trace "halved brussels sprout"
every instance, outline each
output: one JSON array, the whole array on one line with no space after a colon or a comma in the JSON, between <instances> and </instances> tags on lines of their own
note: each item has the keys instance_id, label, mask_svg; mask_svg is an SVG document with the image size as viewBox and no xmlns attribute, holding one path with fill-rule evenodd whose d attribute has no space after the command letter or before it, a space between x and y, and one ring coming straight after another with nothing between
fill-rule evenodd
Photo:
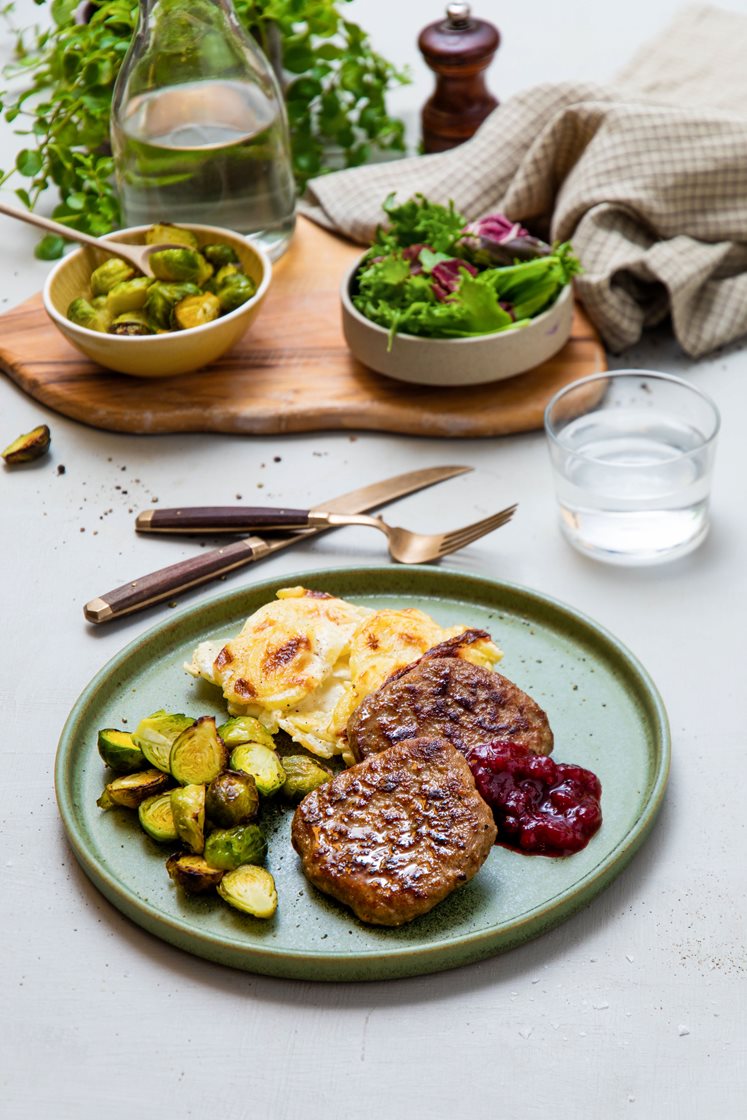
<instances>
[{"instance_id":1,"label":"halved brussels sprout","mask_svg":"<svg viewBox=\"0 0 747 1120\"><path fill-rule=\"evenodd\" d=\"M155 331L148 321L144 311L133 310L117 316L113 321L107 333L122 336L139 336L154 335Z\"/></svg>"},{"instance_id":2,"label":"halved brussels sprout","mask_svg":"<svg viewBox=\"0 0 747 1120\"><path fill-rule=\"evenodd\" d=\"M198 250L187 248L175 248L153 253L148 259L154 276L159 280L169 282L187 282L202 285L213 273L213 268Z\"/></svg>"},{"instance_id":3,"label":"halved brussels sprout","mask_svg":"<svg viewBox=\"0 0 747 1120\"><path fill-rule=\"evenodd\" d=\"M122 259L110 258L92 272L90 280L92 295L97 296L106 295L117 285L132 278L135 274L135 268Z\"/></svg>"},{"instance_id":4,"label":"halved brussels sprout","mask_svg":"<svg viewBox=\"0 0 747 1120\"><path fill-rule=\"evenodd\" d=\"M294 801L300 800L314 789L330 780L333 776L331 772L308 756L302 755L289 755L282 758L282 764L286 777L282 790L284 795Z\"/></svg>"},{"instance_id":5,"label":"halved brussels sprout","mask_svg":"<svg viewBox=\"0 0 747 1120\"><path fill-rule=\"evenodd\" d=\"M101 808L107 810L116 806L135 809L146 799L164 791L171 785L170 776L155 768L122 776L107 784L96 804Z\"/></svg>"},{"instance_id":6,"label":"halved brussels sprout","mask_svg":"<svg viewBox=\"0 0 747 1120\"><path fill-rule=\"evenodd\" d=\"M218 734L214 717L205 716L200 718L182 732L174 742L170 752L169 767L174 778L182 785L208 783L225 769L228 763L228 750Z\"/></svg>"},{"instance_id":7,"label":"halved brussels sprout","mask_svg":"<svg viewBox=\"0 0 747 1120\"><path fill-rule=\"evenodd\" d=\"M238 262L239 258L232 246L222 243L218 243L203 246L201 251L211 265L220 270L225 265Z\"/></svg>"},{"instance_id":8,"label":"halved brussels sprout","mask_svg":"<svg viewBox=\"0 0 747 1120\"><path fill-rule=\"evenodd\" d=\"M175 326L181 329L188 329L206 324L213 321L219 317L221 308L218 298L210 292L204 292L199 295L187 297L176 305L173 316Z\"/></svg>"},{"instance_id":9,"label":"halved brussels sprout","mask_svg":"<svg viewBox=\"0 0 747 1120\"><path fill-rule=\"evenodd\" d=\"M171 792L165 792L148 798L141 803L138 808L138 815L141 826L148 835L156 841L164 843L174 843L179 837L175 824L171 807Z\"/></svg>"},{"instance_id":10,"label":"halved brussels sprout","mask_svg":"<svg viewBox=\"0 0 747 1120\"><path fill-rule=\"evenodd\" d=\"M219 884L224 874L223 870L210 867L200 855L176 853L169 858L166 863L167 872L176 884L189 893L203 893L211 889Z\"/></svg>"},{"instance_id":11,"label":"halved brussels sprout","mask_svg":"<svg viewBox=\"0 0 747 1120\"><path fill-rule=\"evenodd\" d=\"M263 796L270 796L283 786L286 779L286 774L280 758L275 751L260 743L250 743L236 746L231 754L230 761L231 768L253 776L259 794Z\"/></svg>"},{"instance_id":12,"label":"halved brussels sprout","mask_svg":"<svg viewBox=\"0 0 747 1120\"><path fill-rule=\"evenodd\" d=\"M133 741L132 734L118 729L107 728L98 731L97 744L100 756L105 764L111 769L120 774L128 774L144 768L147 764L143 753Z\"/></svg>"},{"instance_id":13,"label":"halved brussels sprout","mask_svg":"<svg viewBox=\"0 0 747 1120\"><path fill-rule=\"evenodd\" d=\"M50 428L46 425L39 425L31 431L16 438L2 452L2 458L10 465L26 462L33 461L41 457L48 451L51 441Z\"/></svg>"},{"instance_id":14,"label":"halved brussels sprout","mask_svg":"<svg viewBox=\"0 0 747 1120\"><path fill-rule=\"evenodd\" d=\"M183 786L178 786L171 791L171 807L174 824L179 840L187 846L194 853L200 853L204 850L205 832L205 785L190 784Z\"/></svg>"},{"instance_id":15,"label":"halved brussels sprout","mask_svg":"<svg viewBox=\"0 0 747 1120\"><path fill-rule=\"evenodd\" d=\"M169 760L172 746L180 734L195 723L193 718L182 713L169 713L162 709L141 720L133 733L133 741L152 765L165 772L169 772Z\"/></svg>"},{"instance_id":16,"label":"halved brussels sprout","mask_svg":"<svg viewBox=\"0 0 747 1120\"><path fill-rule=\"evenodd\" d=\"M255 824L248 824L229 829L217 829L209 833L205 840L204 857L207 863L211 866L225 870L231 870L247 863L261 863L266 856L267 846L264 836L259 826Z\"/></svg>"},{"instance_id":17,"label":"halved brussels sprout","mask_svg":"<svg viewBox=\"0 0 747 1120\"><path fill-rule=\"evenodd\" d=\"M239 274L229 280L219 288L217 295L223 311L228 312L235 310L253 296L256 291L256 285L249 277Z\"/></svg>"},{"instance_id":18,"label":"halved brussels sprout","mask_svg":"<svg viewBox=\"0 0 747 1120\"><path fill-rule=\"evenodd\" d=\"M113 321L111 313L107 306L95 306L86 299L81 297L72 301L67 309L67 318L76 325L100 332L106 332Z\"/></svg>"},{"instance_id":19,"label":"halved brussels sprout","mask_svg":"<svg viewBox=\"0 0 747 1120\"><path fill-rule=\"evenodd\" d=\"M273 877L266 869L251 865L246 865L225 873L217 886L217 891L224 900L234 908L258 918L268 919L277 911L278 897Z\"/></svg>"},{"instance_id":20,"label":"halved brussels sprout","mask_svg":"<svg viewBox=\"0 0 747 1120\"><path fill-rule=\"evenodd\" d=\"M224 742L230 747L246 743L260 743L272 749L276 746L271 734L257 718L249 716L236 716L228 719L218 728L218 732Z\"/></svg>"},{"instance_id":21,"label":"halved brussels sprout","mask_svg":"<svg viewBox=\"0 0 747 1120\"><path fill-rule=\"evenodd\" d=\"M232 281L237 276L244 275L238 263L229 263L220 268L213 278L213 282L215 286L216 291L225 284Z\"/></svg>"},{"instance_id":22,"label":"halved brussels sprout","mask_svg":"<svg viewBox=\"0 0 747 1120\"><path fill-rule=\"evenodd\" d=\"M250 774L232 770L224 770L211 781L207 787L205 799L205 812L210 821L221 828L228 829L251 822L256 817L259 809L259 795L254 777Z\"/></svg>"},{"instance_id":23,"label":"halved brussels sprout","mask_svg":"<svg viewBox=\"0 0 747 1120\"><path fill-rule=\"evenodd\" d=\"M167 222L161 222L153 225L145 234L145 243L149 245L164 244L171 244L184 245L190 248L197 249L199 245L198 239L193 232Z\"/></svg>"},{"instance_id":24,"label":"halved brussels sprout","mask_svg":"<svg viewBox=\"0 0 747 1120\"><path fill-rule=\"evenodd\" d=\"M111 289L106 297L108 308L113 316L119 316L126 312L143 309L146 301L148 290L154 281L151 277L141 276L117 284Z\"/></svg>"},{"instance_id":25,"label":"halved brussels sprout","mask_svg":"<svg viewBox=\"0 0 747 1120\"><path fill-rule=\"evenodd\" d=\"M169 284L162 282L154 282L149 288L145 304L145 311L151 324L158 329L167 330L171 327L174 307L183 299L191 296L200 294L200 289L194 284Z\"/></svg>"}]
</instances>

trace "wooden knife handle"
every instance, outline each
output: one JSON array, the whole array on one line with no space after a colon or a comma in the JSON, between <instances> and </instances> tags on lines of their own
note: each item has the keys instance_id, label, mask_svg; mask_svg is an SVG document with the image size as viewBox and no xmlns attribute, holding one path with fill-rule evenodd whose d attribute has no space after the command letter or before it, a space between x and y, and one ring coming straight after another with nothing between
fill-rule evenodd
<instances>
[{"instance_id":1,"label":"wooden knife handle","mask_svg":"<svg viewBox=\"0 0 747 1120\"><path fill-rule=\"evenodd\" d=\"M168 566L129 582L90 601L84 606L84 615L88 621L97 624L105 623L137 610L164 600L172 595L217 577L264 556L269 550L266 544L256 538L246 538L221 548L212 550Z\"/></svg>"},{"instance_id":2,"label":"wooden knife handle","mask_svg":"<svg viewBox=\"0 0 747 1120\"><path fill-rule=\"evenodd\" d=\"M196 507L147 509L137 516L136 529L141 532L181 532L186 533L205 532L246 532L254 529L279 528L302 528L308 526L308 510L262 507Z\"/></svg>"}]
</instances>

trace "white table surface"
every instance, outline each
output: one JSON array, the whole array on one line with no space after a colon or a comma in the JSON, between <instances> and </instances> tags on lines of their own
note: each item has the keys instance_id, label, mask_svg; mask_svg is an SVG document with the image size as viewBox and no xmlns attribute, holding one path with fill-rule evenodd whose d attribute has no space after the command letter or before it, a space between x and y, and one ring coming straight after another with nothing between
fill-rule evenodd
<instances>
[{"instance_id":1,"label":"white table surface","mask_svg":"<svg viewBox=\"0 0 747 1120\"><path fill-rule=\"evenodd\" d=\"M724 416L713 491L711 536L696 554L670 565L634 571L604 566L575 555L558 534L544 439L540 432L503 439L454 442L360 433L253 438L207 435L140 437L95 431L43 409L6 379L0 380L0 442L45 421L52 428L52 454L31 469L0 471L3 585L0 697L2 716L2 1012L0 1016L0 1087L3 1116L63 1120L131 1117L316 1118L507 1117L573 1116L737 1120L745 1103L744 745L741 714L745 623L747 354L739 345L696 364L685 359L664 330L610 364L678 372L713 394ZM393 519L420 528L459 524L513 500L521 504L513 525L451 559L445 566L526 585L561 599L594 618L628 644L652 674L670 710L674 766L666 801L653 833L627 870L592 905L558 928L517 950L452 972L398 982L341 985L292 982L234 972L175 950L128 922L98 894L75 864L56 811L52 773L57 738L75 697L105 660L168 613L167 608L106 628L90 628L81 615L83 601L126 579L189 554L189 544L135 537L131 512L149 504L232 503L238 491L247 499L301 505L400 470L451 460L473 465L474 473L390 508ZM490 82L503 97L538 78L607 77L679 7L675 2L637 0L612 10L583 0L515 6L484 0L480 11L500 24L505 39ZM303 569L383 562L382 541L363 531L341 531L230 578L226 588ZM406 6L360 0L351 9L393 56L412 60L415 33L441 6L421 0ZM9 307L39 288L49 266L33 259L34 233L3 220L0 301ZM402 108L419 104L430 82L419 66L414 89L400 96ZM1 166L20 142L4 130Z\"/></svg>"}]
</instances>

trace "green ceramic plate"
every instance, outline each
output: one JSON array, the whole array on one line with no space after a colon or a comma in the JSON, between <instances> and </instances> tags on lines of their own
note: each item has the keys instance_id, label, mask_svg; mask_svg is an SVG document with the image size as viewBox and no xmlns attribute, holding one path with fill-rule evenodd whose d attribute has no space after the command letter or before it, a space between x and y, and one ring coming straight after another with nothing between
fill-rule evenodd
<instances>
[{"instance_id":1,"label":"green ceramic plate","mask_svg":"<svg viewBox=\"0 0 747 1120\"><path fill-rule=\"evenodd\" d=\"M269 975L318 980L357 980L401 977L452 968L509 949L555 926L599 893L625 866L648 833L662 801L669 765L669 736L666 713L652 681L630 652L606 631L568 607L524 588L430 568L391 567L300 573L246 587L170 617L128 646L96 675L77 702L63 730L56 763L56 790L64 825L81 866L100 891L127 916L153 934L189 952L234 967ZM280 902L276 918L264 922L233 911L216 897L186 897L172 885L163 867L167 853L140 831L135 815L124 811L101 812L95 805L106 776L95 745L99 727L133 727L143 715L160 708L195 714L224 715L217 690L186 675L181 667L198 641L230 636L246 616L273 597L277 588L301 583L374 607L413 605L431 614L444 626L463 623L489 630L505 654L500 670L537 699L549 715L556 741L554 757L587 766L599 775L603 788L604 825L585 850L565 859L523 856L496 846L478 875L429 914L395 931L368 927L306 883L289 841L290 811L278 809L268 819L270 846L267 864L276 879Z\"/></svg>"}]
</instances>

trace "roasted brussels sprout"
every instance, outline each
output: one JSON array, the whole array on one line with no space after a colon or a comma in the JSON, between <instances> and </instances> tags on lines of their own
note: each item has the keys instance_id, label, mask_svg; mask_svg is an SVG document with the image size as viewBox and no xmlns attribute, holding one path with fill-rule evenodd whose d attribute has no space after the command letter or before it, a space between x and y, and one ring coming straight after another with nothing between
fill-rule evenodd
<instances>
[{"instance_id":1,"label":"roasted brussels sprout","mask_svg":"<svg viewBox=\"0 0 747 1120\"><path fill-rule=\"evenodd\" d=\"M226 313L235 310L253 296L256 291L256 286L250 278L242 274L238 274L219 288L217 295L223 312Z\"/></svg>"},{"instance_id":2,"label":"roasted brussels sprout","mask_svg":"<svg viewBox=\"0 0 747 1120\"><path fill-rule=\"evenodd\" d=\"M254 777L250 774L232 770L224 770L211 781L207 787L205 799L205 811L209 821L221 828L227 829L250 822L256 818L259 808L259 795Z\"/></svg>"},{"instance_id":3,"label":"roasted brussels sprout","mask_svg":"<svg viewBox=\"0 0 747 1120\"><path fill-rule=\"evenodd\" d=\"M230 747L246 743L260 743L272 749L276 746L271 734L257 718L249 716L238 716L227 719L218 729L218 733L226 745Z\"/></svg>"},{"instance_id":4,"label":"roasted brussels sprout","mask_svg":"<svg viewBox=\"0 0 747 1120\"><path fill-rule=\"evenodd\" d=\"M167 222L161 222L152 226L145 234L145 243L149 245L168 244L184 245L190 248L197 249L199 245L196 235L191 231Z\"/></svg>"},{"instance_id":5,"label":"roasted brussels sprout","mask_svg":"<svg viewBox=\"0 0 747 1120\"><path fill-rule=\"evenodd\" d=\"M258 793L263 796L270 796L283 786L286 779L286 774L280 759L275 751L260 743L250 743L236 746L231 754L230 761L231 768L253 776Z\"/></svg>"},{"instance_id":6,"label":"roasted brussels sprout","mask_svg":"<svg viewBox=\"0 0 747 1120\"><path fill-rule=\"evenodd\" d=\"M114 319L107 333L122 336L141 336L152 335L156 333L144 313L137 310L121 314Z\"/></svg>"},{"instance_id":7,"label":"roasted brussels sprout","mask_svg":"<svg viewBox=\"0 0 747 1120\"><path fill-rule=\"evenodd\" d=\"M283 794L290 799L295 801L300 800L314 789L330 780L332 776L331 772L306 755L289 755L282 758L282 764L286 777L282 790Z\"/></svg>"},{"instance_id":8,"label":"roasted brussels sprout","mask_svg":"<svg viewBox=\"0 0 747 1120\"><path fill-rule=\"evenodd\" d=\"M173 316L175 326L180 329L188 329L206 324L218 318L222 307L217 297L209 292L204 292L198 295L190 296L180 302L175 306Z\"/></svg>"},{"instance_id":9,"label":"roasted brussels sprout","mask_svg":"<svg viewBox=\"0 0 747 1120\"><path fill-rule=\"evenodd\" d=\"M224 874L217 886L217 891L224 900L234 908L258 918L268 919L277 911L278 897L273 877L266 869L251 865L245 865Z\"/></svg>"},{"instance_id":10,"label":"roasted brussels sprout","mask_svg":"<svg viewBox=\"0 0 747 1120\"><path fill-rule=\"evenodd\" d=\"M202 247L201 252L212 266L216 269L220 269L229 264L237 263L239 259L233 247L227 244L218 243L207 245Z\"/></svg>"},{"instance_id":11,"label":"roasted brussels sprout","mask_svg":"<svg viewBox=\"0 0 747 1120\"><path fill-rule=\"evenodd\" d=\"M202 285L213 273L213 268L197 250L186 248L175 248L153 253L149 259L150 265L154 276L159 280L169 282L187 282Z\"/></svg>"},{"instance_id":12,"label":"roasted brussels sprout","mask_svg":"<svg viewBox=\"0 0 747 1120\"><path fill-rule=\"evenodd\" d=\"M200 855L190 854L173 854L166 862L167 871L169 875L176 884L189 893L203 893L211 889L219 884L224 874L223 870L210 867Z\"/></svg>"},{"instance_id":13,"label":"roasted brussels sprout","mask_svg":"<svg viewBox=\"0 0 747 1120\"><path fill-rule=\"evenodd\" d=\"M174 742L170 752L169 767L174 778L182 785L208 783L225 769L228 763L228 750L218 734L214 717L205 716L200 718L182 732Z\"/></svg>"},{"instance_id":14,"label":"roasted brussels sprout","mask_svg":"<svg viewBox=\"0 0 747 1120\"><path fill-rule=\"evenodd\" d=\"M50 428L46 425L39 425L31 431L16 438L2 452L2 456L5 462L10 465L33 461L41 457L48 451L51 441Z\"/></svg>"},{"instance_id":15,"label":"roasted brussels sprout","mask_svg":"<svg viewBox=\"0 0 747 1120\"><path fill-rule=\"evenodd\" d=\"M216 829L209 833L205 840L204 857L207 863L211 866L225 870L232 870L243 864L263 862L268 848L264 836L259 826L255 824L247 824L228 829Z\"/></svg>"},{"instance_id":16,"label":"roasted brussels sprout","mask_svg":"<svg viewBox=\"0 0 747 1120\"><path fill-rule=\"evenodd\" d=\"M67 309L67 318L76 325L100 332L106 332L111 324L113 316L107 306L95 306L86 299L81 297L72 301Z\"/></svg>"},{"instance_id":17,"label":"roasted brussels sprout","mask_svg":"<svg viewBox=\"0 0 747 1120\"><path fill-rule=\"evenodd\" d=\"M122 259L116 258L110 258L92 272L90 280L92 295L97 296L106 295L117 285L132 278L135 274L135 268Z\"/></svg>"},{"instance_id":18,"label":"roasted brussels sprout","mask_svg":"<svg viewBox=\"0 0 747 1120\"><path fill-rule=\"evenodd\" d=\"M182 713L169 713L162 709L157 711L140 721L133 734L133 741L152 765L165 772L169 772L169 757L173 743L184 730L192 726L194 722L193 718Z\"/></svg>"},{"instance_id":19,"label":"roasted brussels sprout","mask_svg":"<svg viewBox=\"0 0 747 1120\"><path fill-rule=\"evenodd\" d=\"M107 784L101 796L97 801L97 805L102 809L107 810L116 806L135 809L146 799L164 791L171 785L170 776L155 768L122 776Z\"/></svg>"},{"instance_id":20,"label":"roasted brussels sprout","mask_svg":"<svg viewBox=\"0 0 747 1120\"><path fill-rule=\"evenodd\" d=\"M116 729L107 729L99 730L97 738L98 752L104 763L115 772L121 774L126 774L141 770L148 765L142 752L134 742L131 733Z\"/></svg>"},{"instance_id":21,"label":"roasted brussels sprout","mask_svg":"<svg viewBox=\"0 0 747 1120\"><path fill-rule=\"evenodd\" d=\"M174 824L179 840L194 853L201 853L204 847L205 833L205 786L201 784L191 784L183 786L178 786L171 791L171 807Z\"/></svg>"},{"instance_id":22,"label":"roasted brussels sprout","mask_svg":"<svg viewBox=\"0 0 747 1120\"><path fill-rule=\"evenodd\" d=\"M149 277L142 276L117 284L111 289L106 297L107 306L113 316L118 316L124 313L142 309L146 301L148 290L154 281Z\"/></svg>"},{"instance_id":23,"label":"roasted brussels sprout","mask_svg":"<svg viewBox=\"0 0 747 1120\"><path fill-rule=\"evenodd\" d=\"M162 282L155 282L149 287L144 308L149 320L153 326L159 329L167 330L171 327L174 308L180 301L188 297L200 294L200 289L194 284L169 284Z\"/></svg>"},{"instance_id":24,"label":"roasted brussels sprout","mask_svg":"<svg viewBox=\"0 0 747 1120\"><path fill-rule=\"evenodd\" d=\"M216 291L227 283L232 281L235 277L244 275L238 263L230 263L220 268L213 278L213 282L215 286Z\"/></svg>"},{"instance_id":25,"label":"roasted brussels sprout","mask_svg":"<svg viewBox=\"0 0 747 1120\"><path fill-rule=\"evenodd\" d=\"M138 811L138 816L142 829L155 841L165 843L172 843L179 839L171 808L171 795L169 791L148 798L139 804Z\"/></svg>"}]
</instances>

